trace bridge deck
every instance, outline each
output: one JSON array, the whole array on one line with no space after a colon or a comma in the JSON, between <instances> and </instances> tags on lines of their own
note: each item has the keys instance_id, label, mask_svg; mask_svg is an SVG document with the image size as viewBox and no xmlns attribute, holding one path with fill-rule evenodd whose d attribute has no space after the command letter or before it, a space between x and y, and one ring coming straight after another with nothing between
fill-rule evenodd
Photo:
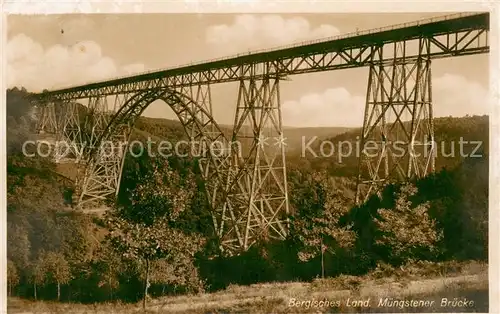
<instances>
[{"instance_id":1,"label":"bridge deck","mask_svg":"<svg viewBox=\"0 0 500 314\"><path fill-rule=\"evenodd\" d=\"M255 75L255 65L267 67L267 73L295 74L331 70L342 68L366 66L369 60L363 57L363 53L367 48L389 43L408 41L420 38L432 38L441 51L434 53L432 57L443 57L455 55L487 52L489 47L487 42L453 52L450 48L456 48L463 39L453 36L452 42L439 43L435 38L443 35L456 35L464 32L468 35L475 30L480 32L470 42L489 29L489 13L462 13L446 16L343 35L331 38L273 49L254 52L167 69L148 72L132 76L124 77L51 91L45 91L37 96L65 99L74 99L91 96L89 92L93 91L100 95L111 95L145 90L163 85L168 86L179 86L226 82L244 78L250 74ZM293 67L295 59L299 58L303 61L307 58L311 59L315 56L325 56L334 52L338 54L330 57L331 61L339 56L346 60L340 64L325 64L324 59L322 64L317 63L308 67ZM269 72L270 63L274 70ZM353 49L360 52L353 54ZM290 61L286 65L283 61Z\"/></svg>"}]
</instances>

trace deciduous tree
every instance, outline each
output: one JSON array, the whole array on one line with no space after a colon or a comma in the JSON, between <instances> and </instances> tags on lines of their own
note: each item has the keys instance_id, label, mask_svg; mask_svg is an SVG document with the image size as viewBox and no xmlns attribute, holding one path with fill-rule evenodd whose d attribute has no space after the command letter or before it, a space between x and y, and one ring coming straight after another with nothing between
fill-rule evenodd
<instances>
[{"instance_id":1,"label":"deciduous tree","mask_svg":"<svg viewBox=\"0 0 500 314\"><path fill-rule=\"evenodd\" d=\"M33 285L34 291L34 297L36 301L37 299L37 290L38 286L43 285L46 281L46 270L45 253L42 251L40 251L35 261L31 263L30 268L30 280Z\"/></svg>"},{"instance_id":2,"label":"deciduous tree","mask_svg":"<svg viewBox=\"0 0 500 314\"><path fill-rule=\"evenodd\" d=\"M339 222L340 218L350 209L350 200L344 192L344 186L349 182L337 182L334 178L323 172L319 173L307 174L301 174L302 178L297 181L292 196L292 203L296 212L292 218L293 223L291 233L301 247L298 256L301 261L307 261L321 255L321 273L324 277L324 264L323 260L324 254L335 254L337 250L350 248L355 242L356 236L349 226L341 226Z\"/></svg>"},{"instance_id":3,"label":"deciduous tree","mask_svg":"<svg viewBox=\"0 0 500 314\"><path fill-rule=\"evenodd\" d=\"M7 262L7 280L8 286L9 296L12 296L12 291L15 286L19 283L19 276L17 268L13 261L9 260Z\"/></svg>"},{"instance_id":4,"label":"deciduous tree","mask_svg":"<svg viewBox=\"0 0 500 314\"><path fill-rule=\"evenodd\" d=\"M182 176L171 168L166 160L161 160L154 163L152 171L146 175L132 193L130 205L119 208L115 211L108 214L106 222L110 232L107 238L113 248L122 253L124 258L137 261L144 281L144 292L143 305L145 309L148 290L152 280L151 275L152 264L161 259L165 259L171 263L173 274L168 279L178 283L180 278L187 277L193 275L184 273L180 277L178 269L190 269L193 262L194 254L200 250L204 242L203 238L196 233L187 234L180 230L173 227L180 214L189 208L190 200L193 195L195 186L193 179L189 174ZM154 282L160 278L154 278Z\"/></svg>"},{"instance_id":5,"label":"deciduous tree","mask_svg":"<svg viewBox=\"0 0 500 314\"><path fill-rule=\"evenodd\" d=\"M58 252L47 252L42 254L43 263L49 279L57 284L57 297L58 301L60 300L61 290L61 285L67 284L71 279L71 273L69 264L62 253Z\"/></svg>"},{"instance_id":6,"label":"deciduous tree","mask_svg":"<svg viewBox=\"0 0 500 314\"><path fill-rule=\"evenodd\" d=\"M26 269L29 264L30 253L31 247L31 243L29 239L27 228L21 225L20 223L18 224L12 222L8 222L7 225L8 229L8 233L7 242L8 248L7 252L9 260L13 262L21 269Z\"/></svg>"},{"instance_id":7,"label":"deciduous tree","mask_svg":"<svg viewBox=\"0 0 500 314\"><path fill-rule=\"evenodd\" d=\"M396 196L394 208L384 208L378 210L379 218L375 218L375 222L378 228L381 232L376 239L376 244L386 247L391 257L399 260L407 258L418 257L422 252L433 251L441 237L442 233L437 230L435 222L428 216L429 203L427 202L414 206L409 198L416 194L417 188L413 185L408 183L402 185Z\"/></svg>"},{"instance_id":8,"label":"deciduous tree","mask_svg":"<svg viewBox=\"0 0 500 314\"><path fill-rule=\"evenodd\" d=\"M120 273L124 268L125 266L121 258L114 249L110 248L109 243L103 243L100 249L96 254L94 264L98 273L100 279L98 283L98 287L107 287L109 290L109 295L110 299L113 299L114 290L118 288L120 283L119 278Z\"/></svg>"},{"instance_id":9,"label":"deciduous tree","mask_svg":"<svg viewBox=\"0 0 500 314\"><path fill-rule=\"evenodd\" d=\"M151 265L153 261L167 258L167 260L180 259L182 264L187 265L191 264L194 258L194 254L200 250L203 244L203 239L195 235L187 235L180 231L170 227L167 218L157 218L154 224L148 225L141 223L131 222L116 215L108 217L108 224L110 231L108 238L114 248L121 252L126 259L138 261L144 281L144 293L143 306L146 307L146 300L148 296L148 290L151 283ZM178 280L172 273L172 280ZM175 271L175 266L179 266L174 264L171 269Z\"/></svg>"}]
</instances>

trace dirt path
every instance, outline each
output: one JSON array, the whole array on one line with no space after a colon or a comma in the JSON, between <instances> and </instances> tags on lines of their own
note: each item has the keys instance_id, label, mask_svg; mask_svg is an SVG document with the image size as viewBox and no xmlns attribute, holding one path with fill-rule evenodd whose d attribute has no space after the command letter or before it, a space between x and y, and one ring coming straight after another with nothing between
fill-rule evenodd
<instances>
[{"instance_id":1,"label":"dirt path","mask_svg":"<svg viewBox=\"0 0 500 314\"><path fill-rule=\"evenodd\" d=\"M23 314L34 313L98 313L106 314L121 313L178 313L182 314L227 313L340 313L379 312L385 313L410 312L488 312L488 281L487 268L468 274L426 279L396 279L391 277L375 279L346 276L321 280L310 283L293 282L289 283L275 283L230 287L224 291L208 294L160 298L150 301L147 311L142 311L141 304L97 304L89 305L69 303L37 302L15 298L9 299L9 313ZM420 306L408 306L403 302L421 301ZM443 300L450 302L442 306Z\"/></svg>"},{"instance_id":2,"label":"dirt path","mask_svg":"<svg viewBox=\"0 0 500 314\"><path fill-rule=\"evenodd\" d=\"M370 300L370 304L365 310L384 307L379 305L380 299L384 305L391 304L392 299L385 303L385 298L402 299L408 300L417 299L422 300L440 299L439 295L444 295L452 290L456 296L450 299L457 298L469 291L488 291L488 280L487 273L482 274L445 278L411 281L404 283L395 282L380 284L373 282L365 282L355 289L347 290L325 289L327 287L315 287L311 284L303 283L295 283L257 288L250 288L246 291L218 293L198 296L170 298L162 302L158 300L151 305L150 309L160 313L205 313L209 311L247 310L254 312L261 305L266 312L285 312L296 311L302 313L309 311L307 301L311 304L315 301L330 300L330 304L337 300L340 305L332 307L343 312L353 305L353 300ZM398 310L397 306L386 306L384 311L393 312ZM434 306L442 311L447 309L440 306L440 300L434 300ZM474 309L484 308L484 299L481 304L475 304ZM320 311L319 305L315 308L309 308L314 312ZM353 307L352 310L363 310L363 307ZM460 308L453 307L453 311L460 311ZM290 306L290 304L297 305L297 301L302 304L298 306ZM325 312L333 310L330 306ZM426 306L427 310L432 309Z\"/></svg>"}]
</instances>

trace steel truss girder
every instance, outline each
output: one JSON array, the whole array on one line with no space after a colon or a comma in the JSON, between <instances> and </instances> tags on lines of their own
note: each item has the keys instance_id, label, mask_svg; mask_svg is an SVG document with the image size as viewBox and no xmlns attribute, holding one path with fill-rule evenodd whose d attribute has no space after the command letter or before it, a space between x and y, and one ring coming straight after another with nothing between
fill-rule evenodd
<instances>
[{"instance_id":1,"label":"steel truss girder","mask_svg":"<svg viewBox=\"0 0 500 314\"><path fill-rule=\"evenodd\" d=\"M260 239L265 238L285 239L287 232L288 200L285 157L285 146L282 129L281 107L279 93L279 77L269 76L261 80L253 79L240 81L237 108L235 116L232 140L232 144L238 143L240 149L233 149L228 179L228 195L221 214L222 223L217 230L224 250L229 253L247 250L251 245Z\"/></svg>"},{"instance_id":2,"label":"steel truss girder","mask_svg":"<svg viewBox=\"0 0 500 314\"><path fill-rule=\"evenodd\" d=\"M98 83L37 95L41 97L54 97L60 100L69 100L107 95L126 94L152 90L159 88L177 88L185 86L194 86L252 79L261 79L268 75L290 75L368 66L374 63L388 64L394 61L392 57L376 60L372 60L369 50L382 44L407 43L412 42L416 43L423 38L429 39L431 43L429 57L434 58L441 58L490 52L488 38L489 32L488 17L479 15L456 20L479 19L469 24L453 24L453 20L435 24L421 25L417 27L395 29L390 31L351 37L342 39L303 45L292 48L248 55L226 60L145 74L133 77ZM419 56L418 51L408 51L404 57L406 61L416 61ZM443 23L450 23L450 27L445 27Z\"/></svg>"},{"instance_id":3,"label":"steel truss girder","mask_svg":"<svg viewBox=\"0 0 500 314\"><path fill-rule=\"evenodd\" d=\"M221 206L226 175L225 171L229 165L228 142L206 108L211 108L209 87L198 87L195 94L198 102L188 97L191 92L186 90L178 91L170 89L160 89L146 93L140 93L130 96L111 119L89 154L86 172L83 176L82 189L79 195L78 206L82 208L98 203L103 200L117 195L119 188L125 155L128 148L127 144L131 134L132 127L137 119L148 106L155 100L162 100L176 113L194 149L187 152L198 158L198 163L205 182L205 189L211 206ZM116 149L112 151L101 149L105 142ZM217 224L215 216L213 224Z\"/></svg>"},{"instance_id":4,"label":"steel truss girder","mask_svg":"<svg viewBox=\"0 0 500 314\"><path fill-rule=\"evenodd\" d=\"M415 60L406 61L405 56L407 46L404 42L391 45L393 58L392 64L378 64L374 62L370 67L364 120L362 129L356 198L357 205L363 202L374 193L379 193L383 186L391 182L423 177L434 170L435 149L433 123L432 93L431 78L431 61L430 52L432 40L422 38L419 42L419 57ZM374 60L381 60L386 49L381 46L372 50L372 56Z\"/></svg>"}]
</instances>

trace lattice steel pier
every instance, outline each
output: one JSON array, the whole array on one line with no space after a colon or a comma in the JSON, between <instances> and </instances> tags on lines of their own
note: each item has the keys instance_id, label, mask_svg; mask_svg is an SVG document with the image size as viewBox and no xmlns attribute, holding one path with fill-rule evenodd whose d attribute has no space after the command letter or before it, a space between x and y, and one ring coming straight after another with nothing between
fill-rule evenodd
<instances>
[{"instance_id":1,"label":"lattice steel pier","mask_svg":"<svg viewBox=\"0 0 500 314\"><path fill-rule=\"evenodd\" d=\"M431 64L430 51L430 39L420 38L418 48L419 54L417 58L406 60L406 43L402 42L391 44L393 59L383 63L374 62L370 65L365 113L361 141L361 146L364 150L359 159L358 180L356 198L358 204L365 201L371 194L380 192L380 188L391 181L402 181L424 176L434 171L435 149L432 110ZM384 46L372 48L373 54L373 60L383 60Z\"/></svg>"}]
</instances>

